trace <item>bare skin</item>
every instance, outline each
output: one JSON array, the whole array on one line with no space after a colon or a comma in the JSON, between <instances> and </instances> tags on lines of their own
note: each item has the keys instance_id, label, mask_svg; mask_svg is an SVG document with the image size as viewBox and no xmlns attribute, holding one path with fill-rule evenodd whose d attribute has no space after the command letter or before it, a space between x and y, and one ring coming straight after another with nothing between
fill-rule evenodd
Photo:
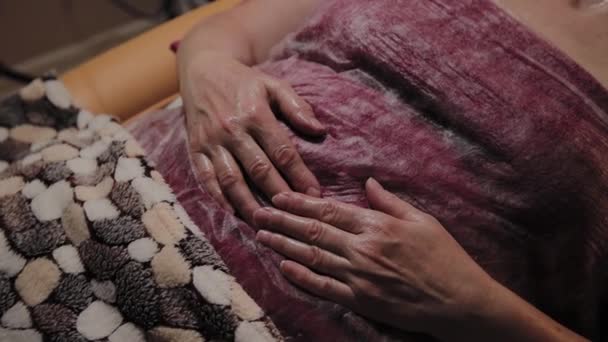
<instances>
[{"instance_id":1,"label":"bare skin","mask_svg":"<svg viewBox=\"0 0 608 342\"><path fill-rule=\"evenodd\" d=\"M185 103L191 149L201 180L212 195L224 208L236 212L247 221L265 229L258 234L258 240L293 260L283 262L281 269L287 278L310 292L342 304L372 319L404 329L429 333L444 341L468 339L472 340L573 341L584 339L559 324L492 279L477 265L436 220L386 192L374 180L366 184L371 210L357 208L336 202L319 199L319 183L303 162L270 108L273 102L280 107L285 120L300 133L313 136L324 134L324 128L314 117L313 110L286 84L250 67L266 60L271 47L304 22L322 0L248 0L233 10L213 17L199 24L181 44L178 59L181 92ZM594 0L495 0L502 8L571 57L608 88L608 5L593 6ZM248 176L273 202L278 209L261 209L244 180ZM273 8L273 19L268 21L267 8Z\"/></svg>"},{"instance_id":2,"label":"bare skin","mask_svg":"<svg viewBox=\"0 0 608 342\"><path fill-rule=\"evenodd\" d=\"M601 0L495 0L497 4L524 24L558 48L584 68L608 89L608 2L601 3Z\"/></svg>"},{"instance_id":3,"label":"bare skin","mask_svg":"<svg viewBox=\"0 0 608 342\"><path fill-rule=\"evenodd\" d=\"M331 200L315 198L296 193L283 193L272 198L276 208L260 208L254 215L257 223L268 230L259 230L256 239L289 259L281 263L281 271L292 282L317 295L339 303L367 317L401 329L429 334L443 341L583 341L586 340L556 322L495 281L477 265L436 219L424 213L385 190L372 178L366 184L367 198L372 209L365 209Z\"/></svg>"},{"instance_id":4,"label":"bare skin","mask_svg":"<svg viewBox=\"0 0 608 342\"><path fill-rule=\"evenodd\" d=\"M275 116L270 109L269 102L278 102L287 121L301 133L313 136L323 134L323 126L316 121L310 107L294 93L290 86L249 67L265 60L271 47L288 33L296 29L317 6L321 0L282 1L278 0L249 0L231 11L213 17L201 23L188 35L181 45L178 58L181 91L186 107L189 134L194 158L200 172L200 177L216 200L229 210L235 210L251 224L251 214L259 207L245 183L243 172L249 176L269 197L281 191L293 190L318 196L319 184L304 164L282 130L278 128ZM571 57L608 88L608 4L593 6L599 0L496 0L497 4ZM273 8L273 20L267 20L267 8Z\"/></svg>"},{"instance_id":5,"label":"bare skin","mask_svg":"<svg viewBox=\"0 0 608 342\"><path fill-rule=\"evenodd\" d=\"M319 0L292 1L272 0L256 0L245 2L232 11L214 17L202 23L189 34L180 46L178 58L181 91L186 109L191 150L199 171L200 178L213 197L228 210L235 210L246 220L252 224L252 214L259 206L245 182L243 172L270 197L280 192L294 190L316 196L320 196L320 184L304 164L287 134L280 126L270 107L272 101L279 105L287 121L301 133L311 135L322 135L325 129L315 118L310 106L298 96L288 84L264 74L249 67L264 60L270 48L287 33L296 29L306 15L314 10ZM264 11L268 8L273 8L273 19L269 20L263 15L256 14Z\"/></svg>"}]
</instances>

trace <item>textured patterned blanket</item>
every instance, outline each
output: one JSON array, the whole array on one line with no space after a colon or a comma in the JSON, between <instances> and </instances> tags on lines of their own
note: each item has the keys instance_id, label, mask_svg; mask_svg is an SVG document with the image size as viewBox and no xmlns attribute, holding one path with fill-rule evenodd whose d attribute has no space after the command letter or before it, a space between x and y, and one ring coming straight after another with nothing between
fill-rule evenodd
<instances>
[{"instance_id":1,"label":"textured patterned blanket","mask_svg":"<svg viewBox=\"0 0 608 342\"><path fill-rule=\"evenodd\" d=\"M115 342L159 341L168 342L201 342L206 340L277 341L283 340L272 322L229 273L225 264L189 217L161 176L145 159L143 150L124 128L109 116L92 114L74 107L67 91L59 81L50 78L36 81L0 103L0 341L80 341L101 340Z\"/></svg>"}]
</instances>

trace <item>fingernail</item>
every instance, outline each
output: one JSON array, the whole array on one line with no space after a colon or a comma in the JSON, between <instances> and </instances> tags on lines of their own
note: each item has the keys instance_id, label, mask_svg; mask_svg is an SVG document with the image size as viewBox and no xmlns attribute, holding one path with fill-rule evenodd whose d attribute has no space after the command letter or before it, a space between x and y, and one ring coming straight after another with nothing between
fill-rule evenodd
<instances>
[{"instance_id":1,"label":"fingernail","mask_svg":"<svg viewBox=\"0 0 608 342\"><path fill-rule=\"evenodd\" d=\"M321 195L321 191L317 188L313 187L309 187L306 191L305 193L310 196L315 197L320 197Z\"/></svg>"},{"instance_id":2,"label":"fingernail","mask_svg":"<svg viewBox=\"0 0 608 342\"><path fill-rule=\"evenodd\" d=\"M232 214L235 214L235 210L234 209L230 204L226 203L225 202L223 206L224 208L224 209L228 211Z\"/></svg>"},{"instance_id":3,"label":"fingernail","mask_svg":"<svg viewBox=\"0 0 608 342\"><path fill-rule=\"evenodd\" d=\"M309 122L315 129L324 131L325 130L325 126L319 121L315 118L311 118L310 117Z\"/></svg>"},{"instance_id":4,"label":"fingernail","mask_svg":"<svg viewBox=\"0 0 608 342\"><path fill-rule=\"evenodd\" d=\"M268 224L272 215L272 214L268 208L261 208L257 210L254 213L253 217L256 224L261 225Z\"/></svg>"},{"instance_id":5,"label":"fingernail","mask_svg":"<svg viewBox=\"0 0 608 342\"><path fill-rule=\"evenodd\" d=\"M284 203L288 198L288 194L286 193L280 193L274 196L273 195L272 201L274 205L280 205L280 203Z\"/></svg>"},{"instance_id":6,"label":"fingernail","mask_svg":"<svg viewBox=\"0 0 608 342\"><path fill-rule=\"evenodd\" d=\"M374 186L376 186L382 189L384 189L382 185L372 177L371 177L369 178L368 178L367 182Z\"/></svg>"},{"instance_id":7,"label":"fingernail","mask_svg":"<svg viewBox=\"0 0 608 342\"><path fill-rule=\"evenodd\" d=\"M285 266L286 262L286 260L282 260L279 264L279 267L281 271L284 271Z\"/></svg>"},{"instance_id":8,"label":"fingernail","mask_svg":"<svg viewBox=\"0 0 608 342\"><path fill-rule=\"evenodd\" d=\"M267 241L270 236L270 234L269 232L264 230L261 230L257 232L256 236L256 240L263 243Z\"/></svg>"},{"instance_id":9,"label":"fingernail","mask_svg":"<svg viewBox=\"0 0 608 342\"><path fill-rule=\"evenodd\" d=\"M313 121L316 127L321 130L325 130L326 129L325 125L324 125L319 121L316 119L313 120Z\"/></svg>"}]
</instances>

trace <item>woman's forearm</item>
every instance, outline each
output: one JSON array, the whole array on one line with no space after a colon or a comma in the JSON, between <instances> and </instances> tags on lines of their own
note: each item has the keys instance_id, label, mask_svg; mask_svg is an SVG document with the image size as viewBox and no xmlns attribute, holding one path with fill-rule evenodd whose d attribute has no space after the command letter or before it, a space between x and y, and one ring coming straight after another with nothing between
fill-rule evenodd
<instances>
[{"instance_id":1,"label":"woman's forearm","mask_svg":"<svg viewBox=\"0 0 608 342\"><path fill-rule=\"evenodd\" d=\"M466 318L437 333L437 337L443 341L459 341L463 340L476 341L518 341L522 342L529 341L588 341L586 339L563 326L546 315L508 289L493 280L491 285L483 295L477 310Z\"/></svg>"},{"instance_id":2,"label":"woman's forearm","mask_svg":"<svg viewBox=\"0 0 608 342\"><path fill-rule=\"evenodd\" d=\"M279 125L276 111L297 132L311 136L322 136L326 129L315 117L311 107L287 83L277 79L252 66L265 60L271 48L288 33L297 29L314 9L320 0L246 0L232 10L203 21L181 42L178 53L178 66L180 90L184 104L190 151L198 178L212 197L226 210L237 214L252 225L253 212L260 206L245 179L250 181L269 198L280 192L294 190L319 196L320 186L316 178L303 162L287 131Z\"/></svg>"},{"instance_id":3,"label":"woman's forearm","mask_svg":"<svg viewBox=\"0 0 608 342\"><path fill-rule=\"evenodd\" d=\"M295 1L273 0L246 0L242 4L231 10L206 19L197 25L185 38L180 45L178 61L181 65L195 58L201 52L210 52L234 58L246 65L255 65L266 59L271 48L286 35L298 28L313 11L321 0L303 0Z\"/></svg>"},{"instance_id":4,"label":"woman's forearm","mask_svg":"<svg viewBox=\"0 0 608 342\"><path fill-rule=\"evenodd\" d=\"M210 17L196 25L186 36L181 42L178 51L178 64L181 66L202 52L214 52L228 55L247 65L253 65L254 59L252 48L253 42L236 18L235 12L241 12L238 8Z\"/></svg>"}]
</instances>

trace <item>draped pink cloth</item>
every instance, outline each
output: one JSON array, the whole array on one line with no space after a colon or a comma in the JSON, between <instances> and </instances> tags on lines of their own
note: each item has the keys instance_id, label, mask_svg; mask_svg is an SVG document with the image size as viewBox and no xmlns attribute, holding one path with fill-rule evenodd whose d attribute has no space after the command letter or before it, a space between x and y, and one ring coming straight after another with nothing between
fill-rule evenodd
<instances>
[{"instance_id":1,"label":"draped pink cloth","mask_svg":"<svg viewBox=\"0 0 608 342\"><path fill-rule=\"evenodd\" d=\"M321 182L324 196L366 207L363 184L371 175L396 194L438 218L463 247L493 277L566 326L590 338L598 338L605 319L608 236L608 92L576 64L507 15L488 0L335 0L326 2L306 24L277 47L273 59L261 67L264 71L288 81L329 129L324 141L311 141L299 136L292 136L304 160ZM218 206L196 180L189 160L183 116L179 110L151 114L132 124L131 128L192 218L207 235L243 287L261 304L284 334L300 341L389 340L395 338L420 341L420 336L397 334L363 319L345 309L302 292L285 281L276 268L280 257L255 243L253 229Z\"/></svg>"}]
</instances>

